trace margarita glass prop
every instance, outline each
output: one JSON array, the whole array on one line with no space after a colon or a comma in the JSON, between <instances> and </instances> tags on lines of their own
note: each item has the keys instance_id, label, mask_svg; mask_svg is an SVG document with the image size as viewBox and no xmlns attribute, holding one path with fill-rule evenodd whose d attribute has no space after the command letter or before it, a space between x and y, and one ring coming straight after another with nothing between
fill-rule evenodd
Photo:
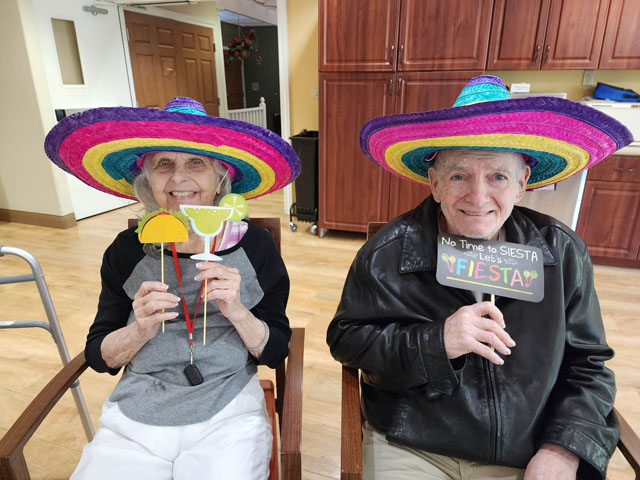
<instances>
[{"instance_id":1,"label":"margarita glass prop","mask_svg":"<svg viewBox=\"0 0 640 480\"><path fill-rule=\"evenodd\" d=\"M181 205L180 208L183 213L189 217L194 231L200 236L204 238L204 249L203 253L192 255L191 258L195 260L216 261L222 261L222 258L211 252L211 239L215 237L222 229L225 221L229 219L233 213L233 209L229 207L196 205Z\"/></svg>"},{"instance_id":2,"label":"margarita glass prop","mask_svg":"<svg viewBox=\"0 0 640 480\"><path fill-rule=\"evenodd\" d=\"M216 261L222 261L222 258L211 252L211 239L218 235L224 226L224 222L232 216L233 212L233 208L229 207L194 205L181 205L180 208L183 213L189 217L193 230L200 236L204 237L204 253L192 255L190 258L195 260ZM203 329L203 345L206 345L206 325L208 280L205 278L204 286Z\"/></svg>"}]
</instances>

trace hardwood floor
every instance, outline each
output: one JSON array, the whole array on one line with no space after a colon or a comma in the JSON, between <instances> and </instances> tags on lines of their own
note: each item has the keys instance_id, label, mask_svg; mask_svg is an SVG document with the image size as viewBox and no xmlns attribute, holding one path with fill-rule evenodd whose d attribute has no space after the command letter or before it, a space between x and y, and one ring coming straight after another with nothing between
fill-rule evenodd
<instances>
[{"instance_id":1,"label":"hardwood floor","mask_svg":"<svg viewBox=\"0 0 640 480\"><path fill-rule=\"evenodd\" d=\"M364 241L364 235L331 231L322 239L307 233L303 223L295 234L288 227L288 218L282 214L282 195L278 193L249 202L252 216L280 216L282 220L282 248L292 285L288 314L293 326L306 327L303 420L303 479L339 479L340 367L331 357L325 342L326 329L335 311L347 270L355 254ZM0 244L22 248L34 255L41 265L72 357L82 350L88 328L93 319L100 287L99 270L103 251L137 210L135 205L80 221L75 228L63 230L0 222ZM596 284L609 341L617 353L609 366L616 372L618 388L617 407L636 430L640 432L640 378L635 365L640 339L640 270L596 266ZM4 433L22 410L61 366L56 348L48 333L41 329L20 329L0 331L0 435ZM79 458L82 447L86 441L71 395L67 393L24 450L34 480L68 478ZM45 320L45 314L34 283L0 285L0 320ZM90 371L81 376L81 387L95 426L99 424L101 406L118 379ZM0 276L30 273L28 265L21 259L14 256L0 257ZM631 470L617 451L611 463L609 478L614 480L633 478ZM261 377L269 377L272 372L261 369Z\"/></svg>"}]
</instances>

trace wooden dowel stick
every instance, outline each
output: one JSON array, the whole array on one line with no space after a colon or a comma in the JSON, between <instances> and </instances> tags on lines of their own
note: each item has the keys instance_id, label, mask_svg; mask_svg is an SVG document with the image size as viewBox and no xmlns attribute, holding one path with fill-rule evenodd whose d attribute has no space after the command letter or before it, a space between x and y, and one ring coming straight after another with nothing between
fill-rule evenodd
<instances>
[{"instance_id":1,"label":"wooden dowel stick","mask_svg":"<svg viewBox=\"0 0 640 480\"><path fill-rule=\"evenodd\" d=\"M203 314L204 318L203 325L203 345L206 345L206 329L207 307L207 278L205 278L204 289L204 309Z\"/></svg>"},{"instance_id":2,"label":"wooden dowel stick","mask_svg":"<svg viewBox=\"0 0 640 480\"><path fill-rule=\"evenodd\" d=\"M493 305L495 305L495 294L490 294L490 300ZM492 345L491 347L491 351L495 351L495 349Z\"/></svg>"},{"instance_id":3,"label":"wooden dowel stick","mask_svg":"<svg viewBox=\"0 0 640 480\"><path fill-rule=\"evenodd\" d=\"M161 281L164 285L164 249L163 242L161 242ZM165 323L163 319L162 326L162 333L166 332L165 331ZM162 313L164 313L166 309L162 308Z\"/></svg>"}]
</instances>

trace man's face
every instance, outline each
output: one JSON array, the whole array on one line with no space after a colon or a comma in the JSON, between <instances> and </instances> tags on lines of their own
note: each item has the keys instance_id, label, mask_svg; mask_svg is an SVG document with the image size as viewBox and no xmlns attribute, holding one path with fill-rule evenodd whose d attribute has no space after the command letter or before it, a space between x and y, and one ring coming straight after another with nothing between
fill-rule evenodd
<instances>
[{"instance_id":1,"label":"man's face","mask_svg":"<svg viewBox=\"0 0 640 480\"><path fill-rule=\"evenodd\" d=\"M518 153L501 151L457 149L439 152L435 167L429 170L432 194L436 202L440 203L446 222L447 233L480 239L497 239L499 230L511 213L513 207L524 195L531 168L523 165L522 157Z\"/></svg>"}]
</instances>

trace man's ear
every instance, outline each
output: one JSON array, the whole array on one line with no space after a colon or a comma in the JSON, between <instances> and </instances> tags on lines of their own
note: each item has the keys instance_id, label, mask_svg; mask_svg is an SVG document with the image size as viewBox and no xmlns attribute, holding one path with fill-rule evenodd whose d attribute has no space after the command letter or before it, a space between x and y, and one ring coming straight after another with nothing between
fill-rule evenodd
<instances>
[{"instance_id":1,"label":"man's ear","mask_svg":"<svg viewBox=\"0 0 640 480\"><path fill-rule=\"evenodd\" d=\"M439 181L438 174L435 168L431 167L428 171L428 176L429 176L431 192L434 199L437 203L440 203L439 186Z\"/></svg>"},{"instance_id":2,"label":"man's ear","mask_svg":"<svg viewBox=\"0 0 640 480\"><path fill-rule=\"evenodd\" d=\"M523 197L526 191L528 179L530 178L531 170L529 166L525 165L521 173L520 177L518 181L519 183L519 190L516 201L515 203L519 202Z\"/></svg>"}]
</instances>

